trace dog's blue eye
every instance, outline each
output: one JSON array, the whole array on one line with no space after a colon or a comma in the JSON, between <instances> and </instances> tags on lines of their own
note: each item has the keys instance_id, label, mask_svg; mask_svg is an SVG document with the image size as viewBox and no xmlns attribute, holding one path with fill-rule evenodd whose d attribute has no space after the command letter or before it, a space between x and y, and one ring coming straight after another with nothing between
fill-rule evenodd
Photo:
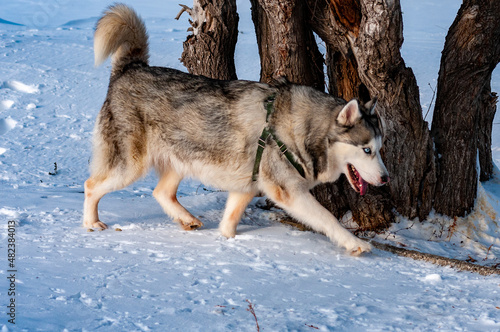
<instances>
[{"instance_id":1,"label":"dog's blue eye","mask_svg":"<svg viewBox=\"0 0 500 332\"><path fill-rule=\"evenodd\" d=\"M363 148L363 151L367 154L371 154L371 149L369 148Z\"/></svg>"}]
</instances>

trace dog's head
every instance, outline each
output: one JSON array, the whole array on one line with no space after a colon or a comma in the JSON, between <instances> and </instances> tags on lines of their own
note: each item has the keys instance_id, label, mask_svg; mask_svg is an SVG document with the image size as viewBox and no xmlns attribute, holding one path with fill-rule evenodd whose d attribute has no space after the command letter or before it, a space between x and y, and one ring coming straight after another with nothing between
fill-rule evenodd
<instances>
[{"instance_id":1,"label":"dog's head","mask_svg":"<svg viewBox=\"0 0 500 332\"><path fill-rule=\"evenodd\" d=\"M352 187L363 196L366 192L368 183L375 186L380 186L389 182L389 174L381 158L380 152L383 136L379 119L375 111L377 100L374 99L363 105L359 103L355 98L344 106L336 118L337 125L341 128L338 137L336 153L340 154L340 156L336 156L341 163L342 171L347 177Z\"/></svg>"}]
</instances>

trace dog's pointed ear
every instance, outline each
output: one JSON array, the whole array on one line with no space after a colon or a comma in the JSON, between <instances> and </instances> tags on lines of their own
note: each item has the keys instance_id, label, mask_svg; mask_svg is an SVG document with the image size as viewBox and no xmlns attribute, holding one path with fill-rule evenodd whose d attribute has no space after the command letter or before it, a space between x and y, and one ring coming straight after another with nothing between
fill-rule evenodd
<instances>
[{"instance_id":1,"label":"dog's pointed ear","mask_svg":"<svg viewBox=\"0 0 500 332\"><path fill-rule=\"evenodd\" d=\"M347 103L340 112L338 116L337 117L337 121L340 125L350 127L348 126L353 126L361 117L362 116L360 111L358 101L355 99L353 99Z\"/></svg>"},{"instance_id":2,"label":"dog's pointed ear","mask_svg":"<svg viewBox=\"0 0 500 332\"><path fill-rule=\"evenodd\" d=\"M379 98L375 97L372 99L364 105L367 110L369 115L374 115L375 113L375 109Z\"/></svg>"}]
</instances>

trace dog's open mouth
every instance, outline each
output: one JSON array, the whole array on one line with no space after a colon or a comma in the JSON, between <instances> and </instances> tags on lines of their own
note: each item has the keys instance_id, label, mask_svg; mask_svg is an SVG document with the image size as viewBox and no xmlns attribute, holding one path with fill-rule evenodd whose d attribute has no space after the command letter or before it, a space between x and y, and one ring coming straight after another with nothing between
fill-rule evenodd
<instances>
[{"instance_id":1,"label":"dog's open mouth","mask_svg":"<svg viewBox=\"0 0 500 332\"><path fill-rule=\"evenodd\" d=\"M365 194L369 183L365 182L359 173L356 169L352 164L348 164L347 166L348 172L348 178L352 187L356 191L361 195Z\"/></svg>"}]
</instances>

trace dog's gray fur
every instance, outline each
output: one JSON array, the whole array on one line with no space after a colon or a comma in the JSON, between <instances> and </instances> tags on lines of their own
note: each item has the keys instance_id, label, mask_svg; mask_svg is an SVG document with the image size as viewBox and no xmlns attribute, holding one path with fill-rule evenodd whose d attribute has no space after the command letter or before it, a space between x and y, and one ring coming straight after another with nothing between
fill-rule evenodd
<instances>
[{"instance_id":1,"label":"dog's gray fur","mask_svg":"<svg viewBox=\"0 0 500 332\"><path fill-rule=\"evenodd\" d=\"M366 189L366 182L353 178L354 172L371 184L380 185L388 181L387 171L380 158L381 133L377 117L373 112L374 101L362 106L355 99L349 103L308 87L279 82L273 85L247 81L220 81L181 72L173 69L148 66L147 36L144 24L134 11L127 6L118 4L111 7L99 21L95 34L95 52L97 65L112 54L112 69L107 97L96 121L91 174L85 184L84 227L108 227L98 219L97 204L106 193L127 186L142 176L151 168L155 168L161 178L153 194L165 211L186 229L195 229L203 224L178 203L175 193L182 178L193 177L215 187L229 191L227 206L219 228L224 236L235 237L237 225L246 206L258 192L262 192L293 216L355 253L369 251L371 246L345 230L333 216L314 199L308 191L318 183L335 181L342 173L346 173L354 188L363 194ZM273 128L277 136L288 148L305 171L305 179L281 153L273 140L269 138L262 157L257 181L252 181L252 174L259 137L266 126ZM274 110L267 123L264 102L270 95L275 95ZM357 171L348 171L354 164ZM370 148L372 153L367 153L363 148Z\"/></svg>"}]
</instances>

